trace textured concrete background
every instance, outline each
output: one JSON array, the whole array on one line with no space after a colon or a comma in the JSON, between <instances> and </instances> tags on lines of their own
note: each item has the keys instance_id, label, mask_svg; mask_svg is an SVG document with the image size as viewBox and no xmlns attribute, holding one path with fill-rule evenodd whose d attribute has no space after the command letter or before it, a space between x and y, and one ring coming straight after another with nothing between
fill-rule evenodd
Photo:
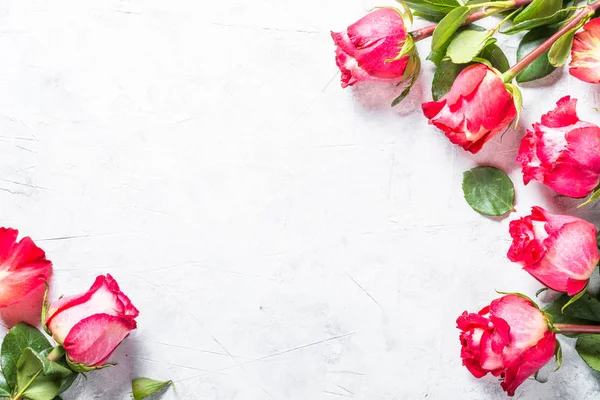
<instances>
[{"instance_id":1,"label":"textured concrete background","mask_svg":"<svg viewBox=\"0 0 600 400\"><path fill-rule=\"evenodd\" d=\"M344 28L376 3L354 0L253 1L159 0L4 0L0 5L0 225L15 227L34 238L54 263L53 298L86 290L98 273L111 272L141 311L139 327L116 353L117 367L92 374L87 382L81 380L65 399L127 399L132 376L173 379L177 385L163 399L236 400L323 400L504 399L495 378L476 380L461 366L455 318L465 309L475 311L497 296L493 289L534 293L540 286L507 259L509 219L526 214L532 204L574 214L577 202L559 198L537 183L524 188L514 160L523 130L566 93L580 97L580 115L598 123L596 90L558 71L542 83L524 90L525 108L520 129L496 138L476 158L451 145L420 113L420 103L430 98L431 63L426 62L422 78L407 101L394 110L387 106L397 92L393 84L365 84L348 91L340 88L329 30ZM506 219L484 218L471 210L461 196L462 171L480 163L501 166L513 176L518 196L517 213ZM564 341L565 365L559 372L544 371L549 383L525 382L515 399L592 399L600 393L597 378L576 355L569 341ZM578 214L594 220L600 208L588 206ZM426 54L427 41L419 47Z\"/></svg>"}]
</instances>

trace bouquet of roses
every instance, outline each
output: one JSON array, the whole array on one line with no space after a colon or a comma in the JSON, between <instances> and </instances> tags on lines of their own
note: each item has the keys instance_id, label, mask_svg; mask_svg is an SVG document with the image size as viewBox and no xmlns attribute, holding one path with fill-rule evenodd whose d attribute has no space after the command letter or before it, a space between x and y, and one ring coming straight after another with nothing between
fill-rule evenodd
<instances>
[{"instance_id":1,"label":"bouquet of roses","mask_svg":"<svg viewBox=\"0 0 600 400\"><path fill-rule=\"evenodd\" d=\"M41 307L42 327L54 341L53 345L39 329L22 322L12 327L3 339L0 350L0 399L60 400L59 395L68 390L78 377L92 371L112 366L108 361L114 351L136 326L136 322L139 312L111 275L98 276L89 290L80 294L61 298L47 305L48 284L52 271L52 263L47 259L44 251L35 245L28 236L17 242L18 230L0 228L0 308L12 307L28 298L46 290ZM132 382L133 398L137 400L143 399L170 386L170 381L161 382L145 378L138 378Z\"/></svg>"},{"instance_id":2,"label":"bouquet of roses","mask_svg":"<svg viewBox=\"0 0 600 400\"><path fill-rule=\"evenodd\" d=\"M434 0L398 0L399 7L382 7L375 9L342 32L332 32L343 88L364 81L397 82L398 94L391 106L400 106L418 78L422 61L415 46L415 42L432 38L427 59L437 67L431 87L432 101L422 104L423 115L453 143L472 153L477 153L497 134L516 127L522 107L522 94L518 84L543 78L570 61L569 74L591 84L600 84L600 0ZM571 216L554 214L535 206L529 215L511 222L509 232L513 240L507 256L547 288L555 291L559 297L543 309L523 294L505 293L477 313L465 312L457 319L463 364L477 379L491 373L500 377L502 387L510 397L526 379L534 375L554 357L561 365L561 350L557 335L564 334L577 337L576 350L592 369L600 371L600 298L588 291L588 283L600 260L596 229L592 223ZM600 197L600 128L595 123L580 120L576 111L577 100L567 96L558 100L556 108L543 115L522 138L516 161L521 167L525 185L534 180L541 182L563 196L588 199L582 206ZM514 186L506 174L493 167L481 166L465 172L463 182L465 199L473 209L483 214L498 216L514 211ZM500 34L521 36L516 62L511 66L496 38ZM427 27L411 30L414 16L431 21ZM474 22L495 15L492 29L485 29Z\"/></svg>"}]
</instances>

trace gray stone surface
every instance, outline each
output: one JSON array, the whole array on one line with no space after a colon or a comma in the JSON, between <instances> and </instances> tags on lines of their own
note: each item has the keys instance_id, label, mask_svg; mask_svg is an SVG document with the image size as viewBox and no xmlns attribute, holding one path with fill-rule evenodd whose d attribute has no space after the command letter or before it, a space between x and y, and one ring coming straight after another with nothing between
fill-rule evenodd
<instances>
[{"instance_id":1,"label":"gray stone surface","mask_svg":"<svg viewBox=\"0 0 600 400\"><path fill-rule=\"evenodd\" d=\"M597 122L597 89L557 72L540 84L524 89L525 109L520 127L496 138L476 157L456 148L424 121L419 104L430 99L431 64L426 61L423 76L407 100L394 110L387 106L397 92L393 84L366 84L342 91L328 31L349 25L374 3L352 0L256 1L158 0L4 0L0 5L0 189L1 225L16 227L34 238L55 264L52 298L85 290L97 274L111 272L141 311L138 328L114 355L119 366L95 373L67 394L64 399L128 399L130 378L141 376L175 380L176 388L163 399L234 400L325 400L342 398L372 400L476 400L505 398L494 378L475 380L461 365L455 318L465 309L476 311L497 296L493 289L534 293L540 285L504 257L509 246L508 221L537 205L597 220L598 206L576 211L577 202L556 197L551 191L535 183L525 188L514 160L523 131L564 94L580 97L580 115ZM479 164L493 164L508 171L517 185L517 213L507 219L485 218L473 212L461 197L462 171ZM589 399L599 396L598 379L576 355L569 342L564 340L565 366L556 373L548 371L546 384L527 381L514 398L528 400ZM508 54L514 60L515 41L509 42ZM428 41L418 45L425 55Z\"/></svg>"}]
</instances>

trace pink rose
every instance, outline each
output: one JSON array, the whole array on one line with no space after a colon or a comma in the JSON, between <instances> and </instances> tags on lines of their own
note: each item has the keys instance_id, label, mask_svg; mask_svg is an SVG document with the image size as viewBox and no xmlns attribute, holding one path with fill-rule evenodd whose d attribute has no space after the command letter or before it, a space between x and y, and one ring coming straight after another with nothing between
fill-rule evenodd
<instances>
[{"instance_id":1,"label":"pink rose","mask_svg":"<svg viewBox=\"0 0 600 400\"><path fill-rule=\"evenodd\" d=\"M580 292L584 289L600 258L597 243L595 225L578 218L569 216L551 214L540 207L532 207L532 215L510 222L510 232L513 241L508 253L508 258L512 261L521 264L527 272L551 289L561 292L565 292L572 296Z\"/></svg>"},{"instance_id":2,"label":"pink rose","mask_svg":"<svg viewBox=\"0 0 600 400\"><path fill-rule=\"evenodd\" d=\"M596 84L600 82L600 18L595 18L584 25L584 30L576 34L574 38L571 55L572 59L570 65L570 74L575 77L583 81Z\"/></svg>"},{"instance_id":3,"label":"pink rose","mask_svg":"<svg viewBox=\"0 0 600 400\"><path fill-rule=\"evenodd\" d=\"M64 347L68 357L71 362L89 367L100 366L104 364L116 348L132 330L136 328L135 318L140 314L125 294L121 292L117 283L110 275L97 277L92 287L86 293L62 298L50 305L47 315L46 325L56 342Z\"/></svg>"},{"instance_id":4,"label":"pink rose","mask_svg":"<svg viewBox=\"0 0 600 400\"><path fill-rule=\"evenodd\" d=\"M46 259L44 251L35 245L31 238L25 236L17 243L18 230L7 228L0 228L0 309L18 302L35 291L44 287L44 282L49 280L52 272L52 263Z\"/></svg>"},{"instance_id":5,"label":"pink rose","mask_svg":"<svg viewBox=\"0 0 600 400\"><path fill-rule=\"evenodd\" d=\"M555 351L556 343L555 333L549 330L548 321L542 312L529 301L516 295L510 294L495 300L489 305L476 314L465 311L457 320L457 326L461 330L460 341L462 346L461 353L463 364L476 378L480 378L490 373L503 379L501 386L509 396L513 396L517 388L529 377L550 361Z\"/></svg>"},{"instance_id":6,"label":"pink rose","mask_svg":"<svg viewBox=\"0 0 600 400\"><path fill-rule=\"evenodd\" d=\"M460 146L471 153L477 153L492 137L506 128L516 117L517 113L512 94L506 89L501 75L495 70L483 64L475 64L464 69L455 80L450 91L437 102L429 102L422 105L424 114L431 124L444 132L451 142Z\"/></svg>"},{"instance_id":7,"label":"pink rose","mask_svg":"<svg viewBox=\"0 0 600 400\"><path fill-rule=\"evenodd\" d=\"M347 28L346 32L330 32L337 47L336 52L336 62L342 74L342 87L351 86L358 82L365 81L398 82L402 80L410 56L405 56L395 61L390 61L398 56L407 37L402 16L399 11L392 8L378 8Z\"/></svg>"},{"instance_id":8,"label":"pink rose","mask_svg":"<svg viewBox=\"0 0 600 400\"><path fill-rule=\"evenodd\" d=\"M522 167L524 183L528 184L532 179L542 182L560 194L571 197L584 197L590 194L598 184L600 180L600 128L594 124L579 120L576 111L577 100L566 96L559 100L556 109L542 116L541 123L533 124L533 130L528 130L521 142L517 161Z\"/></svg>"}]
</instances>

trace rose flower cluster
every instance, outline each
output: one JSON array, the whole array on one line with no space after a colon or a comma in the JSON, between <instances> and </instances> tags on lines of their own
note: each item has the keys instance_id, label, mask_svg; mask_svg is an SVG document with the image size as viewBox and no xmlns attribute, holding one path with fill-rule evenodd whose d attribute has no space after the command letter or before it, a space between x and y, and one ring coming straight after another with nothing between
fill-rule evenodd
<instances>
[{"instance_id":1,"label":"rose flower cluster","mask_svg":"<svg viewBox=\"0 0 600 400\"><path fill-rule=\"evenodd\" d=\"M422 112L431 125L440 130L454 144L471 153L477 153L496 135L515 126L522 108L522 93L516 84L540 79L570 61L570 74L581 81L600 84L600 18L594 18L600 7L600 1L576 1L516 0L497 2L431 2L405 0L400 8L384 7L371 12L342 32L332 34L336 49L336 61L341 72L342 88L362 82L396 82L404 90L391 105L396 106L406 97L419 73L415 43L432 36L431 52L427 58L437 66L432 86L432 100L422 104ZM591 223L573 216L553 214L540 207L533 207L529 215L509 222L509 234L513 240L506 256L558 297L543 310L529 297L515 293L504 294L476 313L463 312L456 321L460 334L460 353L463 364L474 377L479 378L489 374L500 378L502 388L511 397L516 389L555 357L560 367L561 355L557 334L579 334L576 349L592 369L600 370L600 300L588 291L588 283L600 260L596 227ZM583 205L600 197L600 126L577 117L577 99L566 96L557 101L556 108L543 115L522 137L516 161L521 168L524 185L537 180L561 195L576 198L590 197ZM497 33L513 34L550 26L547 33L529 53L520 54L512 67L493 36ZM410 30L413 17L411 8L419 12L419 16L439 22L416 30ZM497 26L488 30L471 25L478 20L500 13ZM512 181L506 177L514 196Z\"/></svg>"},{"instance_id":2,"label":"rose flower cluster","mask_svg":"<svg viewBox=\"0 0 600 400\"><path fill-rule=\"evenodd\" d=\"M45 300L40 304L43 328L54 340L57 345L52 345L44 334L32 326L22 322L14 326L4 338L1 348L0 398L14 400L28 399L33 400L53 400L60 399L59 395L69 389L79 374L110 366L109 359L118 346L136 327L136 322L139 312L111 275L99 275L90 289L80 294L60 298L49 305ZM42 249L35 245L31 238L25 237L18 241L18 230L0 227L0 308L15 307L27 299L36 299L35 294L47 288L52 272L52 264ZM159 382L144 377L134 381L133 399L141 399L166 386L171 382Z\"/></svg>"}]
</instances>

